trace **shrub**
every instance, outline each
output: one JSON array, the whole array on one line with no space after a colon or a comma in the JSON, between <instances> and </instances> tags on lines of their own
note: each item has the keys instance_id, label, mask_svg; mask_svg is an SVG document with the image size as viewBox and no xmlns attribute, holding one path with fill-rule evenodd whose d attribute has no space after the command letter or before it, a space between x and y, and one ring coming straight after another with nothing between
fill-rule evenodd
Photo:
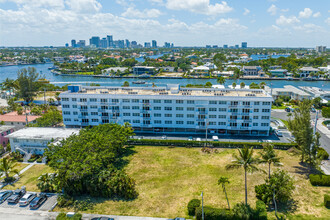
<instances>
[{"instance_id":1,"label":"shrub","mask_svg":"<svg viewBox=\"0 0 330 220\"><path fill-rule=\"evenodd\" d=\"M310 174L309 177L310 181L313 186L330 186L330 175L316 174Z\"/></svg>"},{"instance_id":2,"label":"shrub","mask_svg":"<svg viewBox=\"0 0 330 220\"><path fill-rule=\"evenodd\" d=\"M321 148L319 148L317 153L317 157L322 160L327 160L329 157L329 155L325 149Z\"/></svg>"},{"instance_id":3,"label":"shrub","mask_svg":"<svg viewBox=\"0 0 330 220\"><path fill-rule=\"evenodd\" d=\"M330 107L326 107L322 108L322 116L325 118L330 118Z\"/></svg>"},{"instance_id":4,"label":"shrub","mask_svg":"<svg viewBox=\"0 0 330 220\"><path fill-rule=\"evenodd\" d=\"M69 196L65 194L64 195L60 195L57 199L57 205L62 208L64 207L68 207L73 205L74 202L72 197Z\"/></svg>"},{"instance_id":5,"label":"shrub","mask_svg":"<svg viewBox=\"0 0 330 220\"><path fill-rule=\"evenodd\" d=\"M77 201L79 200L74 201L74 205L73 203L74 209L76 211L85 211L89 209L92 209L94 205L94 203L89 199L85 200L81 200Z\"/></svg>"},{"instance_id":6,"label":"shrub","mask_svg":"<svg viewBox=\"0 0 330 220\"><path fill-rule=\"evenodd\" d=\"M201 202L199 199L193 199L191 200L190 200L187 207L188 209L188 213L190 216L194 216L195 214L196 207L197 209L200 206Z\"/></svg>"},{"instance_id":7,"label":"shrub","mask_svg":"<svg viewBox=\"0 0 330 220\"><path fill-rule=\"evenodd\" d=\"M244 219L248 220L253 218L254 214L254 210L247 204L246 206L246 204L242 202L235 205L233 209L233 215L235 219Z\"/></svg>"},{"instance_id":8,"label":"shrub","mask_svg":"<svg viewBox=\"0 0 330 220\"><path fill-rule=\"evenodd\" d=\"M267 219L267 212L266 205L263 201L259 200L257 200L256 204L256 208L255 212L254 219L265 220Z\"/></svg>"},{"instance_id":9,"label":"shrub","mask_svg":"<svg viewBox=\"0 0 330 220\"><path fill-rule=\"evenodd\" d=\"M207 207L204 207L204 218L207 220L220 220L218 219L225 220L230 220L234 219L230 211L228 210L220 209L209 207L205 206ZM202 207L198 207L196 210L196 220L202 220Z\"/></svg>"},{"instance_id":10,"label":"shrub","mask_svg":"<svg viewBox=\"0 0 330 220\"><path fill-rule=\"evenodd\" d=\"M42 163L42 158L38 158L37 161L37 163Z\"/></svg>"},{"instance_id":11,"label":"shrub","mask_svg":"<svg viewBox=\"0 0 330 220\"><path fill-rule=\"evenodd\" d=\"M330 208L330 195L325 194L324 197L324 203L325 207Z\"/></svg>"},{"instance_id":12,"label":"shrub","mask_svg":"<svg viewBox=\"0 0 330 220\"><path fill-rule=\"evenodd\" d=\"M61 213L60 212L56 218L56 220L81 220L82 218L82 214L78 213L74 214L72 217L68 217L67 218L66 213L62 213L64 212Z\"/></svg>"}]
</instances>

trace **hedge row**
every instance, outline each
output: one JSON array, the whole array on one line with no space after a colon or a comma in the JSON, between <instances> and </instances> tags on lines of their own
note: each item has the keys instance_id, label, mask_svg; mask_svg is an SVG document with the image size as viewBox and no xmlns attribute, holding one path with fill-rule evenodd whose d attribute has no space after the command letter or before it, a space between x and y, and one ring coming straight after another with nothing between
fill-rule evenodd
<instances>
[{"instance_id":1,"label":"hedge row","mask_svg":"<svg viewBox=\"0 0 330 220\"><path fill-rule=\"evenodd\" d=\"M262 149L262 144L264 143L256 142L231 142L209 141L198 141L176 140L166 140L144 139L138 140L136 139L130 139L128 144L135 145L140 145L159 146L163 146L184 147L204 147L205 145L209 147L228 148L237 148L237 147L241 148L245 146L252 146L257 149ZM291 143L273 143L275 149L287 150L288 149L292 147L296 147L298 145Z\"/></svg>"},{"instance_id":2,"label":"hedge row","mask_svg":"<svg viewBox=\"0 0 330 220\"><path fill-rule=\"evenodd\" d=\"M324 203L325 207L330 208L330 195L325 194L324 197Z\"/></svg>"},{"instance_id":3,"label":"hedge row","mask_svg":"<svg viewBox=\"0 0 330 220\"><path fill-rule=\"evenodd\" d=\"M330 175L316 174L310 174L309 177L310 181L313 186L330 186Z\"/></svg>"},{"instance_id":4,"label":"hedge row","mask_svg":"<svg viewBox=\"0 0 330 220\"><path fill-rule=\"evenodd\" d=\"M235 219L231 211L222 209L214 208L206 206L203 208L204 214L204 218L208 220L220 220L218 219L225 220L233 220ZM198 207L196 210L196 219L198 220L202 220L202 207Z\"/></svg>"}]
</instances>

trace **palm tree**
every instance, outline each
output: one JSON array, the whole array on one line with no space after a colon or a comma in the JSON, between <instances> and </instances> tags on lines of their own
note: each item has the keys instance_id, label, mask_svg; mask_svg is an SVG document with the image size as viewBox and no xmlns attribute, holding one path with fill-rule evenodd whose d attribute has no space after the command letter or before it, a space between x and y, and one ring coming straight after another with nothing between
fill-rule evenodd
<instances>
[{"instance_id":1,"label":"palm tree","mask_svg":"<svg viewBox=\"0 0 330 220\"><path fill-rule=\"evenodd\" d=\"M269 167L268 166L268 171L269 177L270 179L271 169L271 164L273 164L275 166L282 166L282 164L280 162L281 157L280 156L279 158L274 149L274 146L271 144L268 143L263 145L263 149L262 152L259 153L261 157L260 163L267 163Z\"/></svg>"},{"instance_id":2,"label":"palm tree","mask_svg":"<svg viewBox=\"0 0 330 220\"><path fill-rule=\"evenodd\" d=\"M225 82L226 81L224 77L222 76L221 76L217 78L217 83L220 83L218 84L223 85Z\"/></svg>"},{"instance_id":3,"label":"palm tree","mask_svg":"<svg viewBox=\"0 0 330 220\"><path fill-rule=\"evenodd\" d=\"M10 158L4 157L4 158L0 160L0 172L5 174L6 179L8 179L10 174L13 173L17 174L19 173L17 169L14 168L18 165L14 162L16 161L12 158Z\"/></svg>"},{"instance_id":4,"label":"palm tree","mask_svg":"<svg viewBox=\"0 0 330 220\"><path fill-rule=\"evenodd\" d=\"M228 183L228 184L230 183L228 177L221 176L218 181L218 185L221 185L225 194L228 205L228 209L230 209L230 206L226 191L225 184Z\"/></svg>"},{"instance_id":5,"label":"palm tree","mask_svg":"<svg viewBox=\"0 0 330 220\"><path fill-rule=\"evenodd\" d=\"M253 172L262 170L255 166L259 164L259 160L257 158L253 157L253 147L244 146L244 148L240 149L238 149L238 155L236 154L233 155L234 159L235 160L232 160L230 164L226 165L226 169L228 170L235 169L243 168L244 169L245 179L245 202L247 206L247 172L253 173Z\"/></svg>"},{"instance_id":6,"label":"palm tree","mask_svg":"<svg viewBox=\"0 0 330 220\"><path fill-rule=\"evenodd\" d=\"M240 88L244 88L245 87L245 83L243 82L240 83Z\"/></svg>"},{"instance_id":7,"label":"palm tree","mask_svg":"<svg viewBox=\"0 0 330 220\"><path fill-rule=\"evenodd\" d=\"M235 89L237 85L234 81L232 84L233 89L234 88Z\"/></svg>"}]
</instances>

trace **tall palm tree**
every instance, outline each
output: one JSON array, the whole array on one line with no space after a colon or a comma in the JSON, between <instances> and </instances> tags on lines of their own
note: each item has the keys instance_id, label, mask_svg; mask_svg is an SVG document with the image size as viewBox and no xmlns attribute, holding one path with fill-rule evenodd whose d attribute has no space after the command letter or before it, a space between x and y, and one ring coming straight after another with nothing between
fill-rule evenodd
<instances>
[{"instance_id":1,"label":"tall palm tree","mask_svg":"<svg viewBox=\"0 0 330 220\"><path fill-rule=\"evenodd\" d=\"M14 168L18 165L14 162L16 161L12 158L10 158L4 157L4 158L0 160L0 172L5 174L6 179L8 179L10 174L13 173L17 174L19 173L17 169Z\"/></svg>"},{"instance_id":2,"label":"tall palm tree","mask_svg":"<svg viewBox=\"0 0 330 220\"><path fill-rule=\"evenodd\" d=\"M222 76L221 76L217 78L217 83L220 83L218 84L223 85L225 82L226 81L224 77Z\"/></svg>"},{"instance_id":3,"label":"tall palm tree","mask_svg":"<svg viewBox=\"0 0 330 220\"><path fill-rule=\"evenodd\" d=\"M245 202L247 206L247 172L252 173L258 171L263 171L256 166L257 165L259 164L259 160L253 156L254 150L253 152L253 147L244 146L244 148L240 149L238 149L238 156L237 154L233 154L234 160L232 160L230 164L226 165L226 169L229 170L242 168L244 169L245 185Z\"/></svg>"},{"instance_id":4,"label":"tall palm tree","mask_svg":"<svg viewBox=\"0 0 330 220\"><path fill-rule=\"evenodd\" d=\"M261 157L260 163L267 163L268 165L268 171L269 177L270 179L271 169L271 164L273 164L275 166L282 166L282 164L280 162L281 157L280 156L279 158L274 149L274 146L271 144L268 143L263 145L263 150L259 153Z\"/></svg>"},{"instance_id":5,"label":"tall palm tree","mask_svg":"<svg viewBox=\"0 0 330 220\"><path fill-rule=\"evenodd\" d=\"M228 178L228 177L221 176L218 181L218 185L221 185L225 194L228 205L228 209L230 209L230 206L226 191L225 184L227 183L229 184L230 182Z\"/></svg>"}]
</instances>

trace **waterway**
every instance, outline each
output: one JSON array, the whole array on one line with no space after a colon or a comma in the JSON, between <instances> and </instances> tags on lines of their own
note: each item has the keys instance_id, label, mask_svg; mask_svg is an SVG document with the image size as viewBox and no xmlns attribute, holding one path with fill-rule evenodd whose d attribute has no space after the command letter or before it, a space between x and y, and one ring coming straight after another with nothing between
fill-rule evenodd
<instances>
[{"instance_id":1,"label":"waterway","mask_svg":"<svg viewBox=\"0 0 330 220\"><path fill-rule=\"evenodd\" d=\"M95 83L99 84L103 86L121 86L126 80L132 85L132 81L137 81L137 79L131 78L100 78L96 77L76 76L72 76L54 75L48 68L54 65L49 63L47 64L26 65L22 66L12 66L0 67L0 82L2 82L7 78L16 79L18 70L22 68L26 68L30 66L36 68L41 75L52 83L56 85L62 86L68 84L74 84L87 85L91 83ZM247 85L253 82L258 83L264 81L265 83L273 88L281 88L285 85L302 86L310 86L319 87L330 91L330 81L295 81L273 80L240 80L236 82L237 84L243 82ZM133 85L136 86L151 86L153 82L158 86L169 84L178 84L182 85L191 84L205 84L206 82L210 82L213 84L217 84L215 79L154 79L152 78L148 79L139 79L147 82L143 85ZM232 84L235 80L226 80L225 86Z\"/></svg>"}]
</instances>

